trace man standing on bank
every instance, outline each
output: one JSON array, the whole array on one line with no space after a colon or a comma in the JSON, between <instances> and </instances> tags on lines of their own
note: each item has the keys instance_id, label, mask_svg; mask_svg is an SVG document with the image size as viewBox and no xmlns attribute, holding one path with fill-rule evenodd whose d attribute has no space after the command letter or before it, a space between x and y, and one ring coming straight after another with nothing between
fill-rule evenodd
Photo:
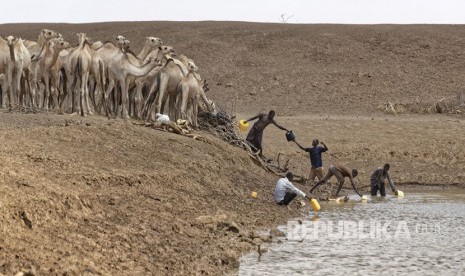
<instances>
[{"instance_id":1,"label":"man standing on bank","mask_svg":"<svg viewBox=\"0 0 465 276\"><path fill-rule=\"evenodd\" d=\"M323 168L322 153L328 151L328 147L326 145L322 140L320 143L318 139L314 139L312 143L312 147L310 148L306 148L302 147L294 138L294 141L298 146L301 149L307 152L309 152L311 167L309 177L307 181L313 181L316 177L319 181L324 178L323 177L324 173ZM322 147L317 145L321 143Z\"/></svg>"},{"instance_id":2,"label":"man standing on bank","mask_svg":"<svg viewBox=\"0 0 465 276\"><path fill-rule=\"evenodd\" d=\"M245 121L245 123L254 120L258 118L258 122L255 122L248 134L246 139L253 147L254 152L258 152L260 157L262 157L262 147L263 131L269 124L273 124L280 129L288 132L287 129L277 124L274 119L275 111L271 110L268 114L261 113Z\"/></svg>"}]
</instances>

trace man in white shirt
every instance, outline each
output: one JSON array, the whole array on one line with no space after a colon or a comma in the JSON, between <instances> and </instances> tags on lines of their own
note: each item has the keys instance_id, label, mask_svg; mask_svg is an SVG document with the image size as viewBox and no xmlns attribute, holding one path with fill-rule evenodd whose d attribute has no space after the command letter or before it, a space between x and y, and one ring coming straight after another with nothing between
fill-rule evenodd
<instances>
[{"instance_id":1,"label":"man in white shirt","mask_svg":"<svg viewBox=\"0 0 465 276\"><path fill-rule=\"evenodd\" d=\"M291 182L293 178L293 174L290 172L288 172L285 177L279 179L277 183L275 188L274 195L275 202L279 205L283 205L287 206L297 195L310 199L310 198L306 196L307 195L294 186Z\"/></svg>"}]
</instances>

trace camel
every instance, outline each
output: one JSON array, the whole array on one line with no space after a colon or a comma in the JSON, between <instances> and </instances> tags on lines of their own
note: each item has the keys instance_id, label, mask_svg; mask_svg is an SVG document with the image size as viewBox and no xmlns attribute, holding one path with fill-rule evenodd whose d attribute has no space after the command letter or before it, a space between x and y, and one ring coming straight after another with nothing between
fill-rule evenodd
<instances>
[{"instance_id":1,"label":"camel","mask_svg":"<svg viewBox=\"0 0 465 276\"><path fill-rule=\"evenodd\" d=\"M51 69L51 76L52 82L55 82L50 86L60 88L58 92L59 95L58 98L60 113L64 111L68 111L73 112L73 107L72 100L73 100L71 88L72 83L71 66L70 59L71 53L75 51L77 48L65 49L61 50L55 63ZM68 95L72 95L69 98ZM63 111L63 105L65 106Z\"/></svg>"},{"instance_id":2,"label":"camel","mask_svg":"<svg viewBox=\"0 0 465 276\"><path fill-rule=\"evenodd\" d=\"M157 101L158 97L157 91L159 83L160 71L167 63L168 59L172 58L171 55L175 53L174 47L165 45L163 46L159 46L157 53L156 59L162 64L162 67L149 73L144 81L144 82L147 87L147 95L145 99L142 112L142 116L147 120L150 119L154 120L154 114L160 112L154 112L153 108ZM142 84L136 87L136 95L139 96L142 94ZM149 56L153 54L151 53Z\"/></svg>"},{"instance_id":3,"label":"camel","mask_svg":"<svg viewBox=\"0 0 465 276\"><path fill-rule=\"evenodd\" d=\"M43 49L43 48L48 41L53 38L62 39L62 35L61 34L51 30L47 29L42 29L40 33L39 34L37 42L26 41L25 43L24 43L28 50L32 58L33 57L38 56Z\"/></svg>"},{"instance_id":4,"label":"camel","mask_svg":"<svg viewBox=\"0 0 465 276\"><path fill-rule=\"evenodd\" d=\"M182 79L188 72L186 67L183 63L178 60L173 58L170 54L162 56L161 58L163 65L158 74L158 93L155 100L155 111L150 114L149 113L150 117L153 113L163 113L163 108L164 110L166 100L169 100L168 105L168 110L170 118L178 119L176 117L175 103L177 96L177 88L179 83Z\"/></svg>"},{"instance_id":5,"label":"camel","mask_svg":"<svg viewBox=\"0 0 465 276\"><path fill-rule=\"evenodd\" d=\"M188 63L188 74L184 77L182 79L178 85L177 90L177 94L178 112L177 117L183 119L187 120L194 128L198 128L198 104L201 99L208 108L210 112L212 112L211 103L207 98L201 84L201 80L197 76L198 74L196 73L198 69L191 59ZM189 108L189 116L187 111Z\"/></svg>"},{"instance_id":6,"label":"camel","mask_svg":"<svg viewBox=\"0 0 465 276\"><path fill-rule=\"evenodd\" d=\"M5 74L7 69L8 62L10 59L10 54L8 44L6 40L2 37L0 35L0 75L1 73L3 77L2 94L2 108L6 108L6 101L7 91L6 84L7 82Z\"/></svg>"},{"instance_id":7,"label":"camel","mask_svg":"<svg viewBox=\"0 0 465 276\"><path fill-rule=\"evenodd\" d=\"M7 90L9 90L9 103L10 107L14 106L16 100L17 101L24 104L26 100L22 97L21 84L21 79L24 72L24 82L28 84L27 89L30 94L32 101L33 106L35 106L34 100L34 96L32 91L31 82L31 57L27 49L24 45L22 39L17 37L10 36L6 38L9 49L10 55L10 59L8 63L6 75L7 85Z\"/></svg>"},{"instance_id":8,"label":"camel","mask_svg":"<svg viewBox=\"0 0 465 276\"><path fill-rule=\"evenodd\" d=\"M40 74L39 81L42 80L45 85L45 98L43 103L43 107L48 110L50 95L52 95L54 107L58 107L58 91L57 80L53 78L58 78L58 76L54 74L52 69L58 59L59 54L61 51L70 47L70 45L68 42L55 38L48 41L45 46L44 50L44 54L39 61Z\"/></svg>"},{"instance_id":9,"label":"camel","mask_svg":"<svg viewBox=\"0 0 465 276\"><path fill-rule=\"evenodd\" d=\"M40 57L46 44L49 40L54 38L58 39L62 39L62 35L59 33L52 30L46 29L42 29L38 36L37 42L33 41L25 41L24 45L25 45L30 54L33 61L31 65L31 74L32 84L31 86L33 90L32 93L36 97L36 90L38 87L38 78L37 73L38 75L39 66L37 62L33 62ZM39 90L39 99L42 99L43 97L41 94L42 91Z\"/></svg>"},{"instance_id":10,"label":"camel","mask_svg":"<svg viewBox=\"0 0 465 276\"><path fill-rule=\"evenodd\" d=\"M92 75L95 82L95 89L93 98L96 111L100 110L103 103L105 87L105 71L106 66L114 56L121 52L125 39L123 36L119 35L115 37L118 46L116 46L111 42L107 41L100 46L98 42L92 44L92 48L98 48L93 52L91 53L92 61L91 60L92 65L89 77ZM60 109L67 111L70 107L71 112L75 112L78 111L78 105L74 105L77 103L78 94L73 99L72 83L74 68L71 68L70 58L72 54L79 46L78 47L68 50L61 51L58 59L53 69L53 74L57 79L61 72L63 79L63 83L59 85L55 85L63 88L63 97L60 103ZM88 37L84 38L89 42ZM95 103L98 100L98 103Z\"/></svg>"},{"instance_id":11,"label":"camel","mask_svg":"<svg viewBox=\"0 0 465 276\"><path fill-rule=\"evenodd\" d=\"M3 74L0 74L0 89L2 92L2 96L5 93L6 89L5 84L6 86L5 78L5 74L1 73ZM2 108L4 104L4 101L3 96L1 97L2 103Z\"/></svg>"},{"instance_id":12,"label":"camel","mask_svg":"<svg viewBox=\"0 0 465 276\"><path fill-rule=\"evenodd\" d=\"M136 56L141 60L147 61L146 60L147 56L154 50L157 50L160 45L163 45L163 41L159 38L153 37L146 37L145 43L139 54Z\"/></svg>"},{"instance_id":13,"label":"camel","mask_svg":"<svg viewBox=\"0 0 465 276\"><path fill-rule=\"evenodd\" d=\"M150 94L150 91L153 91L156 84L156 79L155 77L158 72L158 68L154 68L150 73L143 77L141 77L134 81L135 86L134 91L130 97L134 100L130 102L130 110L131 116L135 116L137 118L141 118L142 114L142 106L144 97L143 92L144 88L149 91L145 94ZM159 48L163 43L161 39L154 37L146 37L146 41L143 48L137 57L145 62L147 62L151 58L157 58L158 54Z\"/></svg>"},{"instance_id":14,"label":"camel","mask_svg":"<svg viewBox=\"0 0 465 276\"><path fill-rule=\"evenodd\" d=\"M107 116L108 114L108 96L115 86L115 84L118 85L121 91L121 98L122 114L121 114L123 118L129 118L127 110L128 96L129 82L129 78L134 77L139 77L144 76L150 72L154 68L159 65L159 62L152 58L148 62L141 66L136 65L133 63L138 61L136 56L130 52L124 52L120 51L117 55L112 58L108 65L108 73L109 83L105 93L105 103L107 103Z\"/></svg>"},{"instance_id":15,"label":"camel","mask_svg":"<svg viewBox=\"0 0 465 276\"><path fill-rule=\"evenodd\" d=\"M92 56L93 50L90 44L87 39L86 34L82 33L78 33L79 40L79 44L78 48L73 51L70 55L69 59L71 71L71 75L74 76L72 87L73 92L75 88L78 85L80 100L80 112L82 116L86 116L87 114L92 115L93 113L91 110L89 102L90 102L89 92L88 85L88 81L91 69L92 61Z\"/></svg>"}]
</instances>

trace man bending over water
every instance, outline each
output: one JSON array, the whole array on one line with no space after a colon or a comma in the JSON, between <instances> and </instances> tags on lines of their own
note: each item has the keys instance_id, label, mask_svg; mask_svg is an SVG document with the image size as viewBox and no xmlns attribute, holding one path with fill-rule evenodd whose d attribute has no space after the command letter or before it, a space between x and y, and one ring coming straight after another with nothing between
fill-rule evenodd
<instances>
[{"instance_id":1,"label":"man bending over water","mask_svg":"<svg viewBox=\"0 0 465 276\"><path fill-rule=\"evenodd\" d=\"M334 197L338 197L339 193L343 186L344 182L344 178L347 177L349 178L355 192L361 197L363 196L357 190L354 182L355 182L354 178L358 175L358 171L355 169L350 169L349 167L342 165L335 163L337 164L330 164L328 171L324 178L319 181L310 189L310 193L312 193L314 189L323 184L327 182L333 175L336 176L339 185L337 191Z\"/></svg>"}]
</instances>

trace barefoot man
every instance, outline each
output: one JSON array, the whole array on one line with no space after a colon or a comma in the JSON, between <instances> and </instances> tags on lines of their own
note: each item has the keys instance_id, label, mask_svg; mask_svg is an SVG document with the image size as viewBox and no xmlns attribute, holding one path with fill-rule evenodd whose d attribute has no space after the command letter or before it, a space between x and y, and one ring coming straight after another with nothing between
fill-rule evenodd
<instances>
[{"instance_id":1,"label":"barefoot man","mask_svg":"<svg viewBox=\"0 0 465 276\"><path fill-rule=\"evenodd\" d=\"M323 141L319 142L319 140L318 139L314 139L312 143L312 147L310 148L306 148L302 147L294 138L294 141L300 149L301 149L309 153L311 166L310 172L309 176L308 181L312 181L316 178L315 177L319 180L323 179L323 168L322 153L327 151L329 149ZM319 144L320 142L323 147L317 145Z\"/></svg>"},{"instance_id":2,"label":"barefoot man","mask_svg":"<svg viewBox=\"0 0 465 276\"><path fill-rule=\"evenodd\" d=\"M310 193L312 193L314 189L321 185L322 184L326 183L333 175L337 178L339 184L335 197L338 197L339 193L343 186L344 182L344 178L347 177L349 178L355 192L361 197L363 196L357 191L355 184L355 178L358 174L358 171L355 169L350 169L349 167L339 164L335 163L337 164L330 164L328 171L324 178L319 181L310 189Z\"/></svg>"},{"instance_id":3,"label":"barefoot man","mask_svg":"<svg viewBox=\"0 0 465 276\"><path fill-rule=\"evenodd\" d=\"M262 145L263 131L269 124L273 124L280 129L288 132L287 129L277 124L274 119L275 111L271 110L268 114L261 113L245 121L246 122L254 120L258 118L258 122L255 122L248 134L246 139L253 147L254 152L258 152L260 157L262 157Z\"/></svg>"}]
</instances>

